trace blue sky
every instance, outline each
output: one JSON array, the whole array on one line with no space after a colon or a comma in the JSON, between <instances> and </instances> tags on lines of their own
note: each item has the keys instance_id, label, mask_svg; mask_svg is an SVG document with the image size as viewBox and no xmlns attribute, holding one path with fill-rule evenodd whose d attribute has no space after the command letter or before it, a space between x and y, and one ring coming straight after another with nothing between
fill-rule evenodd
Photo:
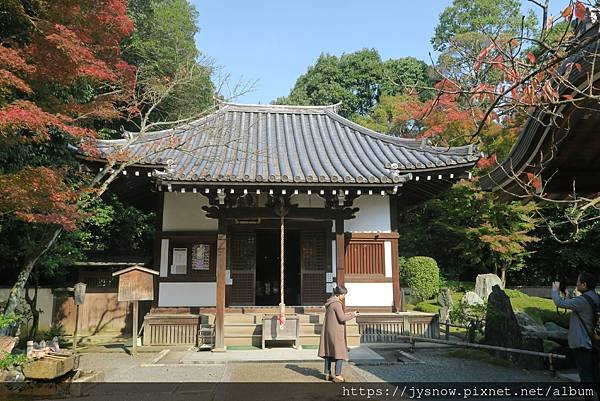
<instances>
[{"instance_id":1,"label":"blue sky","mask_svg":"<svg viewBox=\"0 0 600 401\"><path fill-rule=\"evenodd\" d=\"M196 37L198 48L231 76L230 83L257 80L252 92L235 100L244 103L268 103L280 96L288 95L298 76L304 73L316 60L321 53L336 54L349 53L365 48L376 48L383 59L413 56L431 63L429 53L433 51L430 43L439 15L452 0L421 0L417 1L401 0L306 0L302 1L270 0L191 0L199 12L199 32ZM556 14L569 0L554 0L552 12Z\"/></svg>"}]
</instances>

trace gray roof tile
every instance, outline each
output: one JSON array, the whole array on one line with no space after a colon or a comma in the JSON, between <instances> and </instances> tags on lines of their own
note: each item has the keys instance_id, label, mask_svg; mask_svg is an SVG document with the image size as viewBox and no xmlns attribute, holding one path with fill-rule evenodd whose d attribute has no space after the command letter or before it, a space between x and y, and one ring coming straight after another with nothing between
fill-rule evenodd
<instances>
[{"instance_id":1,"label":"gray roof tile","mask_svg":"<svg viewBox=\"0 0 600 401\"><path fill-rule=\"evenodd\" d=\"M398 181L397 174L425 171L429 172L449 168L471 167L478 159L470 146L446 148L429 146L419 140L389 136L370 130L340 116L335 111L335 106L244 105L227 103L211 115L173 129L148 133L131 140L100 140L96 145L104 157L118 149L128 146L133 156L142 155L138 164L163 165L172 160L173 169L168 178L173 180L190 181L225 182L229 181L282 183L287 182L310 183L338 183L387 184ZM180 145L174 148L168 145L171 137Z\"/></svg>"}]
</instances>

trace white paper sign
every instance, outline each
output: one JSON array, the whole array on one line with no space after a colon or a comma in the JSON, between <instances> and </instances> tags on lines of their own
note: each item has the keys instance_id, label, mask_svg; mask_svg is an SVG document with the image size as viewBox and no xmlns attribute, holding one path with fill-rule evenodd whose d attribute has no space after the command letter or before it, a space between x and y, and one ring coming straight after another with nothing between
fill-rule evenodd
<instances>
[{"instance_id":1,"label":"white paper sign","mask_svg":"<svg viewBox=\"0 0 600 401\"><path fill-rule=\"evenodd\" d=\"M334 284L335 283L328 283L330 282L326 283L326 291L327 293L331 293L333 292Z\"/></svg>"},{"instance_id":2,"label":"white paper sign","mask_svg":"<svg viewBox=\"0 0 600 401\"><path fill-rule=\"evenodd\" d=\"M185 274L187 269L187 248L173 248L173 262L171 268L171 274Z\"/></svg>"},{"instance_id":3,"label":"white paper sign","mask_svg":"<svg viewBox=\"0 0 600 401\"><path fill-rule=\"evenodd\" d=\"M326 275L326 282L330 283L333 282L333 273L329 272L327 272Z\"/></svg>"}]
</instances>

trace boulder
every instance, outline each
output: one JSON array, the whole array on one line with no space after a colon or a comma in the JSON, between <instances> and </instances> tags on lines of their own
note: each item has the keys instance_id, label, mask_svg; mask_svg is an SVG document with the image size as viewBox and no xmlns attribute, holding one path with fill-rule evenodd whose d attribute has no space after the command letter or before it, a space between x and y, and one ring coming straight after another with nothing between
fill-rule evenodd
<instances>
[{"instance_id":1,"label":"boulder","mask_svg":"<svg viewBox=\"0 0 600 401\"><path fill-rule=\"evenodd\" d=\"M442 306L439 310L439 315L440 323L444 324L446 321L450 321L450 310L448 306Z\"/></svg>"},{"instance_id":2,"label":"boulder","mask_svg":"<svg viewBox=\"0 0 600 401\"><path fill-rule=\"evenodd\" d=\"M553 322L547 322L543 325L547 331L559 334L565 334L565 338L568 334L568 330L561 326Z\"/></svg>"},{"instance_id":3,"label":"boulder","mask_svg":"<svg viewBox=\"0 0 600 401\"><path fill-rule=\"evenodd\" d=\"M491 345L509 348L521 348L523 344L523 339L520 328L509 298L499 286L496 285L492 287L492 291L488 299L486 314L486 321L484 343Z\"/></svg>"},{"instance_id":4,"label":"boulder","mask_svg":"<svg viewBox=\"0 0 600 401\"><path fill-rule=\"evenodd\" d=\"M549 339L561 341L567 341L568 330L561 327L552 322L548 322L543 325L540 324L532 318L523 312L517 311L515 315L521 330L522 335L529 337L541 339Z\"/></svg>"},{"instance_id":5,"label":"boulder","mask_svg":"<svg viewBox=\"0 0 600 401\"><path fill-rule=\"evenodd\" d=\"M484 303L483 299L476 294L476 293L472 291L467 291L469 292L466 292L460 302L464 305L470 306L479 305L483 305Z\"/></svg>"},{"instance_id":6,"label":"boulder","mask_svg":"<svg viewBox=\"0 0 600 401\"><path fill-rule=\"evenodd\" d=\"M450 289L446 288L442 288L438 296L438 302L441 307L448 307L451 309L452 305L453 307L453 302Z\"/></svg>"},{"instance_id":7,"label":"boulder","mask_svg":"<svg viewBox=\"0 0 600 401\"><path fill-rule=\"evenodd\" d=\"M481 274L476 277L475 289L475 293L483 300L487 300L491 292L494 285L498 285L501 289L503 288L501 279L496 275L491 273L489 274Z\"/></svg>"}]
</instances>

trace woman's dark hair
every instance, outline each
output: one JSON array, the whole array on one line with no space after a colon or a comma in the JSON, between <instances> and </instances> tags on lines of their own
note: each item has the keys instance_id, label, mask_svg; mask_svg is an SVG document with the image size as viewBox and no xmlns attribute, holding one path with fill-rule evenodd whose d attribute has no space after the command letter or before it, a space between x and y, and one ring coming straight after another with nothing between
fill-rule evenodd
<instances>
[{"instance_id":1,"label":"woman's dark hair","mask_svg":"<svg viewBox=\"0 0 600 401\"><path fill-rule=\"evenodd\" d=\"M587 272L583 271L579 274L579 282L582 283L586 283L586 285L588 290L594 290L597 284L597 280L595 276Z\"/></svg>"},{"instance_id":2,"label":"woman's dark hair","mask_svg":"<svg viewBox=\"0 0 600 401\"><path fill-rule=\"evenodd\" d=\"M338 285L333 290L334 295L347 294L348 291L347 290L344 286Z\"/></svg>"}]
</instances>

